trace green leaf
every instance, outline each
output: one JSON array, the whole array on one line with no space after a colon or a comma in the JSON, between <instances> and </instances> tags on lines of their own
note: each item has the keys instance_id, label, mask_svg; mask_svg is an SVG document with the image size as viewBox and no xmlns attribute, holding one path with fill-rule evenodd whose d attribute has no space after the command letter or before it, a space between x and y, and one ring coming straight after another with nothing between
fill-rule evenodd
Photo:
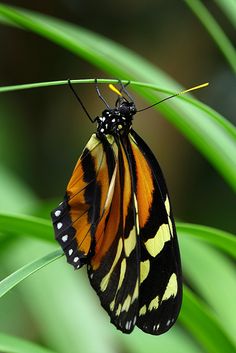
<instances>
[{"instance_id":1,"label":"green leaf","mask_svg":"<svg viewBox=\"0 0 236 353\"><path fill-rule=\"evenodd\" d=\"M187 96L179 96L178 99L181 99L200 109L201 111L206 113L210 116L219 124L231 134L233 138L236 138L236 128L227 120L221 115L205 104L195 99L191 98ZM62 80L60 81L54 81L24 84L9 86L4 86L0 87L0 93L22 90L32 89L46 87L65 85L69 85L67 80ZM176 92L170 90L164 89L154 84L134 81L120 80L125 84L129 82L130 86L134 86L151 89L158 92L163 93L170 95L174 95ZM70 80L72 84L94 84L94 79L80 79L78 80ZM111 79L97 79L97 83L117 83L117 80Z\"/></svg>"},{"instance_id":2,"label":"green leaf","mask_svg":"<svg viewBox=\"0 0 236 353\"><path fill-rule=\"evenodd\" d=\"M187 96L182 96L182 95L177 98L189 103L197 108L202 111L206 113L214 119L216 123L222 125L232 137L234 140L236 137L236 128L227 120L221 115L205 104L195 99L191 98ZM54 81L33 83L8 86L4 86L0 87L0 93L22 90L32 89L46 87L65 85L68 85L68 80L62 80L60 81ZM154 84L129 80L130 81L124 80L120 80L125 84L129 82L130 86L146 88L162 93L170 95L174 95L176 92L170 90L164 89ZM70 80L72 84L94 84L94 79L80 79L78 80ZM97 83L111 83L115 84L119 81L112 79L97 79Z\"/></svg>"},{"instance_id":3,"label":"green leaf","mask_svg":"<svg viewBox=\"0 0 236 353\"><path fill-rule=\"evenodd\" d=\"M234 349L232 343L220 328L215 317L205 305L185 287L184 294L184 302L180 318L181 321L186 327L202 344L206 348L208 352L216 352L233 353ZM62 256L62 252L60 249L59 251L55 251L40 259L23 267L6 278L0 283L0 297L30 275L55 260Z\"/></svg>"},{"instance_id":4,"label":"green leaf","mask_svg":"<svg viewBox=\"0 0 236 353\"><path fill-rule=\"evenodd\" d=\"M236 344L235 330L236 324L236 317L233 313L233 309L235 306L236 280L236 276L234 263L226 256L222 253L211 247L209 245L191 237L181 237L180 246L182 257L182 261L184 277L193 289L196 289L197 293L203 298L216 315L218 322L222 329L231 339Z\"/></svg>"},{"instance_id":5,"label":"green leaf","mask_svg":"<svg viewBox=\"0 0 236 353\"><path fill-rule=\"evenodd\" d=\"M82 353L86 352L93 353L117 353L117 348L120 344L115 340L114 333L116 330L109 324L109 320L100 305L97 297L90 285L87 277L85 268L75 272L72 267L66 264L66 258L64 257L60 260L55 262L29 279L24 282L24 285L19 286L15 292L18 297L22 298L23 302L27 303L27 310L30 314L30 318L35 324L41 338L51 347L59 353ZM18 268L23 263L29 262L32 257L51 251L52 245L45 242L27 239L23 240L14 246L11 253L3 258L4 265L10 269ZM5 296L4 300L9 299ZM14 314L11 319L14 320Z\"/></svg>"},{"instance_id":6,"label":"green leaf","mask_svg":"<svg viewBox=\"0 0 236 353\"><path fill-rule=\"evenodd\" d=\"M20 10L6 5L0 5L0 14L19 26L32 31L58 44L76 54L81 56L95 65L112 74L116 77L146 81L154 84L157 82L161 86L175 90L179 90L179 86L165 74L144 59L127 49L103 37L77 26L43 15L24 10ZM198 105L195 105L182 99L177 99L167 103L159 105L158 108L201 152L215 167L232 187L236 190L236 162L234 157L236 154L236 148L235 133L232 134L232 128L229 129L229 123L225 123L219 116L213 118L211 109L200 110ZM161 96L155 92L151 92L143 87L136 87L135 89L152 103L157 101Z\"/></svg>"},{"instance_id":7,"label":"green leaf","mask_svg":"<svg viewBox=\"0 0 236 353\"><path fill-rule=\"evenodd\" d=\"M6 353L53 353L53 351L39 346L34 343L12 336L2 333L0 333L0 351Z\"/></svg>"},{"instance_id":8,"label":"green leaf","mask_svg":"<svg viewBox=\"0 0 236 353\"><path fill-rule=\"evenodd\" d=\"M184 296L183 305L180 316L180 320L184 325L198 340L208 353L235 353L235 348L231 342L218 323L216 318L207 306L189 289L186 286L184 289Z\"/></svg>"},{"instance_id":9,"label":"green leaf","mask_svg":"<svg viewBox=\"0 0 236 353\"><path fill-rule=\"evenodd\" d=\"M43 257L24 266L19 269L7 277L3 279L0 283L0 298L10 290L25 279L39 270L54 261L63 256L63 254L62 250L57 250Z\"/></svg>"},{"instance_id":10,"label":"green leaf","mask_svg":"<svg viewBox=\"0 0 236 353\"><path fill-rule=\"evenodd\" d=\"M193 224L183 223L178 222L176 225L177 227L177 231L180 235L181 239L182 237L186 238L191 237L196 238L205 242L215 247L236 259L236 236L227 232L206 226Z\"/></svg>"},{"instance_id":11,"label":"green leaf","mask_svg":"<svg viewBox=\"0 0 236 353\"><path fill-rule=\"evenodd\" d=\"M236 72L236 52L232 44L214 18L207 9L201 1L197 0L191 1L193 0L185 0L186 3L191 9L202 23L217 45L233 70ZM231 7L231 11L233 14L233 7ZM228 0L223 2L227 3ZM231 6L228 2L228 5Z\"/></svg>"},{"instance_id":12,"label":"green leaf","mask_svg":"<svg viewBox=\"0 0 236 353\"><path fill-rule=\"evenodd\" d=\"M38 238L44 240L54 240L53 234L52 223L47 220L40 218L26 215L12 214L8 214L0 213L0 233L12 234L10 233L16 234L25 235Z\"/></svg>"},{"instance_id":13,"label":"green leaf","mask_svg":"<svg viewBox=\"0 0 236 353\"><path fill-rule=\"evenodd\" d=\"M25 235L36 238L40 239L54 242L54 239L52 225L50 221L41 218L25 215L16 215L0 213L0 233L5 234L14 234ZM214 246L222 250L229 255L236 258L236 237L231 234L217 229L199 225L183 223L177 222L177 229L180 237L192 237L197 238Z\"/></svg>"},{"instance_id":14,"label":"green leaf","mask_svg":"<svg viewBox=\"0 0 236 353\"><path fill-rule=\"evenodd\" d=\"M226 0L228 1L222 0L215 0L215 1L225 14L231 22L234 27L236 27L236 4L235 0Z\"/></svg>"}]
</instances>

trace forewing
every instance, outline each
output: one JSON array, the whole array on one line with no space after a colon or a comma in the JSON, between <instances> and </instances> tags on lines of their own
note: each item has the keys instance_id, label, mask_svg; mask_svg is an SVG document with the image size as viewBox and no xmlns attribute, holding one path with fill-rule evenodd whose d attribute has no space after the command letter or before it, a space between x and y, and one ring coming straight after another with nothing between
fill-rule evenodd
<instances>
[{"instance_id":1,"label":"forewing","mask_svg":"<svg viewBox=\"0 0 236 353\"><path fill-rule=\"evenodd\" d=\"M130 140L135 168L136 168L136 188L141 245L140 272L139 316L137 322L137 326L144 331L151 334L161 334L168 330L173 325L177 318L181 306L182 298L182 280L180 259L176 231L169 198L163 175L154 155L144 141L132 130L130 136Z\"/></svg>"},{"instance_id":2,"label":"forewing","mask_svg":"<svg viewBox=\"0 0 236 353\"><path fill-rule=\"evenodd\" d=\"M78 268L88 261L93 252L93 242L96 229L105 207L109 207L107 199L109 194L111 180L115 171L115 167L116 163L112 145L113 141L109 142L108 140L101 141L94 133L90 139L76 165L66 190L66 194L64 200L51 214L54 226L55 236L65 253L68 262L76 268Z\"/></svg>"},{"instance_id":3,"label":"forewing","mask_svg":"<svg viewBox=\"0 0 236 353\"><path fill-rule=\"evenodd\" d=\"M117 155L116 176L114 182L114 190L110 208L105 211L100 221L95 233L95 250L88 271L90 280L100 299L102 305L111 317L111 322L120 330L126 333L130 333L133 329L136 322L138 310L139 280L139 260L140 254L137 239L137 217L135 196L133 190L133 179L126 148L125 141L122 142L120 138L116 138L116 151Z\"/></svg>"}]
</instances>

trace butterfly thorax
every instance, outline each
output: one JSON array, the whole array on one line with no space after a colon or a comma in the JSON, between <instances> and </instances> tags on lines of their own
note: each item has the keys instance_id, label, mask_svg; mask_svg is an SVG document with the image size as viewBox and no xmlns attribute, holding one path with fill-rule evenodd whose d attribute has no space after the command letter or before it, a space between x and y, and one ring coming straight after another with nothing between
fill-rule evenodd
<instances>
[{"instance_id":1,"label":"butterfly thorax","mask_svg":"<svg viewBox=\"0 0 236 353\"><path fill-rule=\"evenodd\" d=\"M130 129L131 129L133 117L136 112L135 106L133 102L128 102L124 101L117 107L112 109L108 109L104 110L101 117L97 117L96 122L97 120L97 135L100 136L109 134L113 135L117 135L117 134L121 135L128 134Z\"/></svg>"}]
</instances>

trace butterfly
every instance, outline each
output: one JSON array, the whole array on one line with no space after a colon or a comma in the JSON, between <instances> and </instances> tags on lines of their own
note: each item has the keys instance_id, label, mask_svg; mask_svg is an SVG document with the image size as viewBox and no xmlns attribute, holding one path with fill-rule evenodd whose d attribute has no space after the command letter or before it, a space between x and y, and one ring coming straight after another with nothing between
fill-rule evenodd
<instances>
[{"instance_id":1,"label":"butterfly","mask_svg":"<svg viewBox=\"0 0 236 353\"><path fill-rule=\"evenodd\" d=\"M90 283L100 298L101 304L108 313L113 324L124 333L131 333L136 326L148 334L159 335L169 330L176 320L180 311L182 299L182 283L181 264L175 224L169 196L163 175L155 156L145 142L132 128L132 122L137 110L134 102L126 88L121 82L119 91L113 84L109 87L118 95L114 108L109 106L96 85L97 93L107 107L97 118L92 119L69 81L70 86L77 97L90 120L97 123L97 129L86 145L75 167L66 189L64 200L51 213L56 239L61 246L69 263L77 270L86 264Z\"/></svg>"}]
</instances>

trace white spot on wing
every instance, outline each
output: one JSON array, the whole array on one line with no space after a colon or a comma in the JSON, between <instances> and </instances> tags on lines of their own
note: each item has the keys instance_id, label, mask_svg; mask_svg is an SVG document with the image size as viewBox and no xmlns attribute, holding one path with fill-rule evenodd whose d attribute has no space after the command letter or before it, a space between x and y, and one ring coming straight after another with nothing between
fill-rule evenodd
<instances>
[{"instance_id":1,"label":"white spot on wing","mask_svg":"<svg viewBox=\"0 0 236 353\"><path fill-rule=\"evenodd\" d=\"M127 321L125 325L125 328L128 330L130 330L132 322L133 321Z\"/></svg>"},{"instance_id":2,"label":"white spot on wing","mask_svg":"<svg viewBox=\"0 0 236 353\"><path fill-rule=\"evenodd\" d=\"M68 239L68 235L67 234L63 236L61 237L63 238L61 238L63 242L66 242Z\"/></svg>"},{"instance_id":3,"label":"white spot on wing","mask_svg":"<svg viewBox=\"0 0 236 353\"><path fill-rule=\"evenodd\" d=\"M157 324L153 326L153 330L156 331L157 331L160 325L161 324Z\"/></svg>"},{"instance_id":4,"label":"white spot on wing","mask_svg":"<svg viewBox=\"0 0 236 353\"><path fill-rule=\"evenodd\" d=\"M68 253L70 257L72 255L73 251L73 249L69 249Z\"/></svg>"},{"instance_id":5,"label":"white spot on wing","mask_svg":"<svg viewBox=\"0 0 236 353\"><path fill-rule=\"evenodd\" d=\"M58 230L62 228L63 224L60 222L58 223L57 224L57 228Z\"/></svg>"},{"instance_id":6,"label":"white spot on wing","mask_svg":"<svg viewBox=\"0 0 236 353\"><path fill-rule=\"evenodd\" d=\"M61 210L56 210L54 214L55 214L56 217L59 217L61 213Z\"/></svg>"}]
</instances>

